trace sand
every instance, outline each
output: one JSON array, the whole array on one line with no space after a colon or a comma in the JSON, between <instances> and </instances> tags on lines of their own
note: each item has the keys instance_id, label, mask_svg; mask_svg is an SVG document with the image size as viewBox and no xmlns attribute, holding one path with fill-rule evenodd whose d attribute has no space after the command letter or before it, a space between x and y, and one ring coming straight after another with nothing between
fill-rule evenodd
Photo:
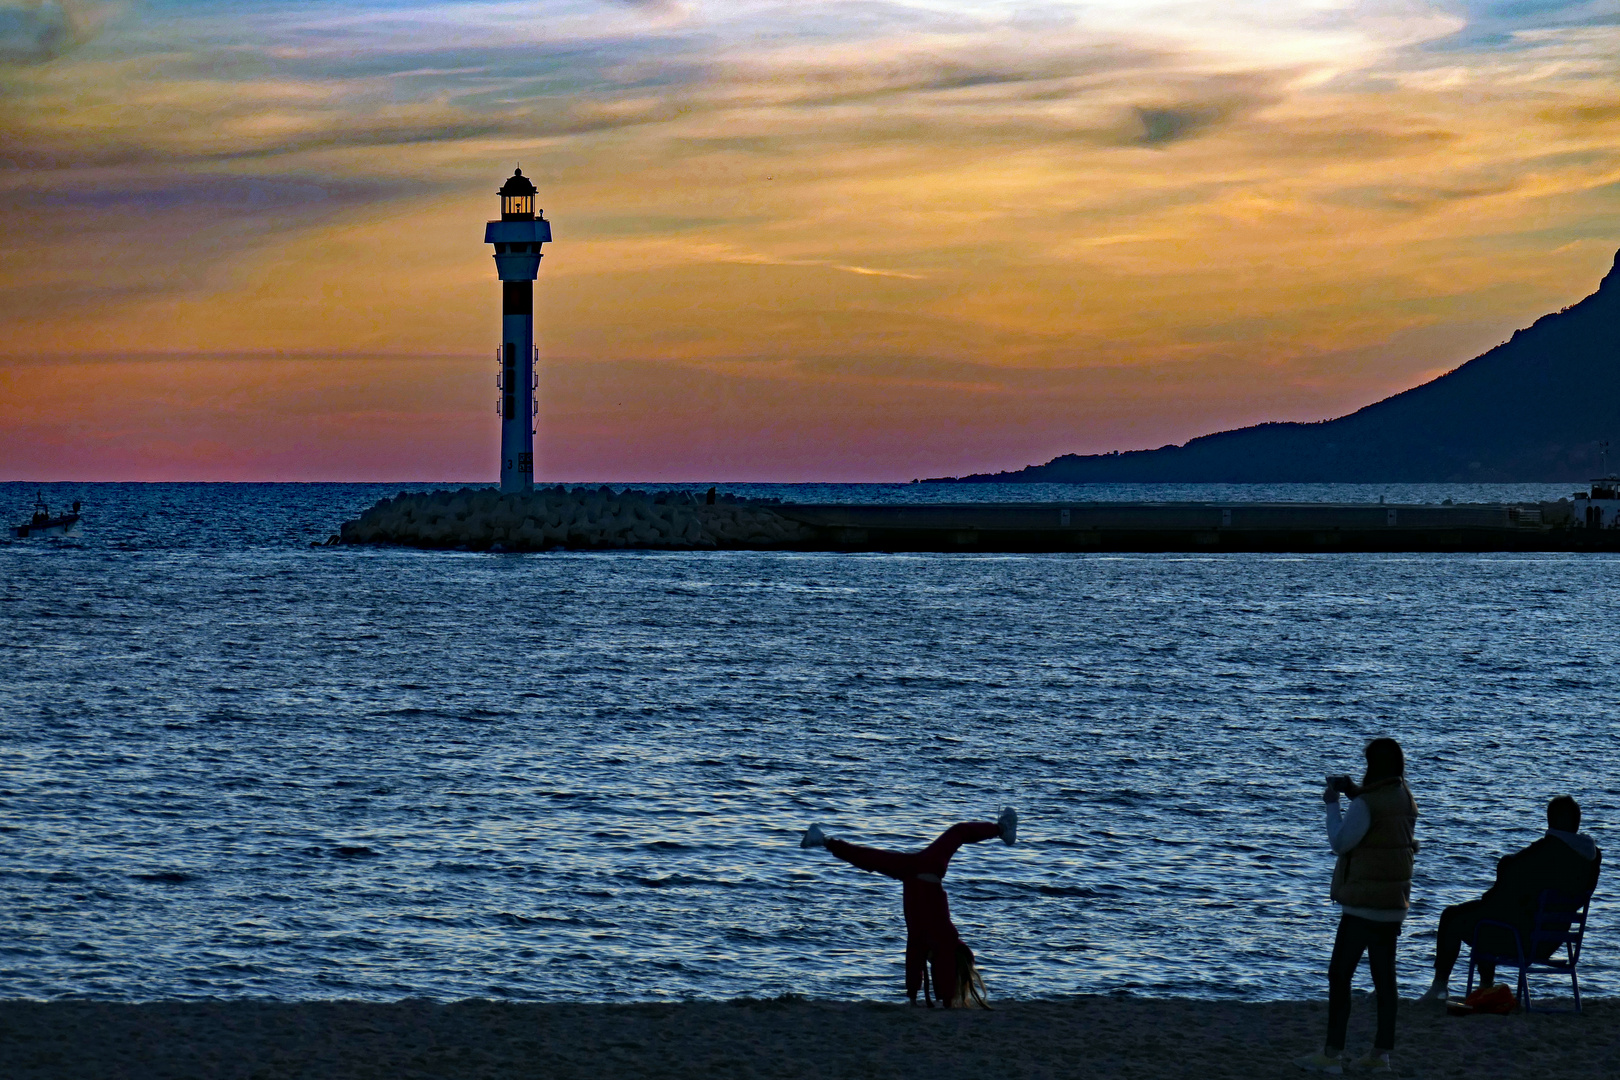
<instances>
[{"instance_id":1,"label":"sand","mask_svg":"<svg viewBox=\"0 0 1620 1080\"><path fill-rule=\"evenodd\" d=\"M1244 1003L1090 997L1056 1002L1003 1002L993 1012L924 1010L889 1004L789 1001L604 1005L468 1002L206 1002L200 1003L0 1002L0 1076L8 1080L73 1080L167 1078L544 1078L877 1077L994 1080L1001 1077L1256 1078L1305 1076L1289 1060L1319 1044L1326 1013L1322 1002ZM1454 1018L1414 1004L1403 1004L1395 1063L1402 1076L1482 1080L1620 1077L1620 1000L1588 1000L1585 1014ZM1350 1031L1352 1052L1369 1045L1371 998L1358 997Z\"/></svg>"}]
</instances>

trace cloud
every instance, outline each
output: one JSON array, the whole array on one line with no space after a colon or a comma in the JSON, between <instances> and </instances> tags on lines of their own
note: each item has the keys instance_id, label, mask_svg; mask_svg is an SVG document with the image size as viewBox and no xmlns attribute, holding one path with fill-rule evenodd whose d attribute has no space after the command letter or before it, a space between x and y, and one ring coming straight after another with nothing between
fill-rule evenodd
<instances>
[{"instance_id":1,"label":"cloud","mask_svg":"<svg viewBox=\"0 0 1620 1080\"><path fill-rule=\"evenodd\" d=\"M1566 105L1544 110L1541 114L1542 118L1553 122L1575 126L1605 126L1620 122L1620 102L1595 102L1571 105Z\"/></svg>"},{"instance_id":2,"label":"cloud","mask_svg":"<svg viewBox=\"0 0 1620 1080\"><path fill-rule=\"evenodd\" d=\"M257 158L338 147L380 147L457 141L513 133L511 115L470 112L438 99L399 102L383 88L388 80L154 79L134 63L69 63L70 67L13 79L0 105L0 120L10 135L0 154L12 167L41 169L114 164L167 164Z\"/></svg>"},{"instance_id":3,"label":"cloud","mask_svg":"<svg viewBox=\"0 0 1620 1080\"><path fill-rule=\"evenodd\" d=\"M1216 106L1183 106L1164 108L1136 108L1135 112L1142 129L1139 143L1148 146L1159 146L1189 138L1218 122L1230 113L1229 109Z\"/></svg>"},{"instance_id":4,"label":"cloud","mask_svg":"<svg viewBox=\"0 0 1620 1080\"><path fill-rule=\"evenodd\" d=\"M1420 213L1461 202L1512 193L1520 187L1520 182L1509 180L1500 182L1449 186L1427 185L1384 185L1348 188L1334 193L1333 198L1344 205L1406 213Z\"/></svg>"},{"instance_id":5,"label":"cloud","mask_svg":"<svg viewBox=\"0 0 1620 1080\"><path fill-rule=\"evenodd\" d=\"M683 14L685 9L677 0L613 0L617 3L629 8L660 16L673 16Z\"/></svg>"},{"instance_id":6,"label":"cloud","mask_svg":"<svg viewBox=\"0 0 1620 1080\"><path fill-rule=\"evenodd\" d=\"M1045 47L1021 40L996 44L950 42L919 52L912 43L856 52L845 48L791 49L714 60L676 53L655 60L561 49L531 57L531 64L555 65L556 76L543 82L510 72L511 59L457 65L463 54L406 57L410 81L386 70L361 75L221 77L203 55L177 54L150 61L92 61L12 77L0 104L0 120L12 134L3 153L14 168L54 168L87 164L200 162L260 158L338 148L406 146L497 139L555 140L643 129L676 139L765 140L805 145L861 139L916 144L943 137L995 143L1036 137L1159 146L1192 138L1274 100L1291 72L1206 73L1188 69L1184 56L1115 43ZM1141 104L1142 97L1161 97L1169 87L1179 99L1165 105Z\"/></svg>"},{"instance_id":7,"label":"cloud","mask_svg":"<svg viewBox=\"0 0 1620 1080\"><path fill-rule=\"evenodd\" d=\"M945 5L909 21L891 4L694 7L695 19L653 23L612 15L612 9L666 10L662 5L619 0L611 4L550 3L537 23L532 6L495 3L467 7L362 4L353 10L279 8L231 19L196 20L188 46L127 59L49 65L0 87L0 122L10 135L0 157L17 168L242 161L331 150L607 138L633 132L695 149L755 146L770 154L817 146L1069 143L1163 149L1204 138L1295 93L1309 65L1206 55L1188 43L1138 32L1082 30L1062 19L1035 27ZM53 2L5 8L66 27L87 21Z\"/></svg>"},{"instance_id":8,"label":"cloud","mask_svg":"<svg viewBox=\"0 0 1620 1080\"><path fill-rule=\"evenodd\" d=\"M704 261L745 265L791 267L824 267L841 272L864 276L923 281L928 275L896 270L849 264L822 258L800 258L772 255L739 249L725 244L710 243L690 246L687 253L689 260L696 262Z\"/></svg>"},{"instance_id":9,"label":"cloud","mask_svg":"<svg viewBox=\"0 0 1620 1080\"><path fill-rule=\"evenodd\" d=\"M110 221L149 221L154 215L175 214L239 219L268 214L332 213L351 207L407 196L417 196L437 190L437 185L401 178L384 181L269 174L191 173L140 180L127 177L120 182L101 179L89 186L59 186L0 189L0 216L39 217L56 212L83 220L86 214L106 214Z\"/></svg>"},{"instance_id":10,"label":"cloud","mask_svg":"<svg viewBox=\"0 0 1620 1080\"><path fill-rule=\"evenodd\" d=\"M373 180L269 174L193 173L146 177L97 171L65 185L45 182L0 187L0 235L7 238L5 267L0 272L0 322L49 321L88 306L108 311L121 304L186 292L208 284L217 274L219 264L246 257L255 249L366 208L433 193L439 185L408 178Z\"/></svg>"},{"instance_id":11,"label":"cloud","mask_svg":"<svg viewBox=\"0 0 1620 1080\"><path fill-rule=\"evenodd\" d=\"M68 0L4 0L0 5L0 64L17 65L42 63L62 56L92 37L96 21L93 7Z\"/></svg>"},{"instance_id":12,"label":"cloud","mask_svg":"<svg viewBox=\"0 0 1620 1080\"><path fill-rule=\"evenodd\" d=\"M1586 246L1533 270L1545 249L1613 230L1620 155L1620 33L1590 23L1536 36L1532 11L1502 46L1427 47L1456 17L1418 0L1352 0L1323 17L1265 0L1191 6L1187 26L1150 1L1055 8L1040 26L995 4L687 2L684 11L612 0L419 4L404 0L230 8L158 22L134 5L88 47L0 70L0 239L0 334L45 350L60 348L60 316L88 310L81 331L111 346L466 350L482 344L494 291L478 232L494 186L516 160L538 179L559 238L543 269L549 349L589 358L636 355L652 366L754 356L789 365L813 355L863 373L928 357L980 357L988 370L1050 371L1053 385L1095 387L1114 372L1174 371L1189 400L1232 400L1312 350L1361 347L1483 307L1499 322L1570 300L1557 274L1581 268ZM1308 391L1348 408L1367 387L1325 364ZM1195 408L1143 439L1183 438L1208 421ZM1392 358L1376 389L1399 388L1402 368ZM376 253L387 252L389 286L374 287Z\"/></svg>"}]
</instances>

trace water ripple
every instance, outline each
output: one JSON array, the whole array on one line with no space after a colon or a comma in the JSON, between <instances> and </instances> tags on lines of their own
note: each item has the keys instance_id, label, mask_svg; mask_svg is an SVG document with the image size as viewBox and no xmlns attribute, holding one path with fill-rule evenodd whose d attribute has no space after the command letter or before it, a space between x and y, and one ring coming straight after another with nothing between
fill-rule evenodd
<instances>
[{"instance_id":1,"label":"water ripple","mask_svg":"<svg viewBox=\"0 0 1620 1080\"><path fill-rule=\"evenodd\" d=\"M91 528L80 541L0 544L0 680L6 711L0 739L0 989L5 996L659 999L799 994L881 998L897 994L903 941L897 887L796 846L807 821L876 845L912 846L955 819L1021 807L1021 844L967 848L951 869L953 914L1001 996L1120 991L1261 998L1319 995L1332 924L1317 786L1324 772L1354 770L1361 741L1389 732L1408 746L1424 839L1401 975L1421 985L1438 910L1483 888L1499 855L1534 838L1546 797L1567 790L1581 799L1599 844L1620 833L1620 750L1606 676L1620 643L1620 558L1564 555L842 556L774 553L501 556L304 547L379 493L362 485L170 486L85 490ZM1613 950L1586 955L1594 992L1618 990ZM1592 932L1606 942L1617 926L1600 898Z\"/></svg>"}]
</instances>

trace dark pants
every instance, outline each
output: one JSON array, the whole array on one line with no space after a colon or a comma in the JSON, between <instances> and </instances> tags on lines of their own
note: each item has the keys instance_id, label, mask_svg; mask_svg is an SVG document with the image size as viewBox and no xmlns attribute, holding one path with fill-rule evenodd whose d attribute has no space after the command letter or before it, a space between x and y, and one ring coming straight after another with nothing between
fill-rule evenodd
<instances>
[{"instance_id":1,"label":"dark pants","mask_svg":"<svg viewBox=\"0 0 1620 1080\"><path fill-rule=\"evenodd\" d=\"M1440 917L1437 934L1435 967L1436 977L1449 977L1459 956L1463 944L1474 942L1477 924L1481 919L1489 917L1484 899L1480 899L1446 907ZM1479 964L1481 985L1488 986L1495 982L1495 964L1482 958ZM1507 943L1507 950L1512 952L1511 938ZM1492 942L1483 942L1488 948Z\"/></svg>"},{"instance_id":2,"label":"dark pants","mask_svg":"<svg viewBox=\"0 0 1620 1080\"><path fill-rule=\"evenodd\" d=\"M1401 929L1401 923L1373 921L1346 914L1341 916L1329 968L1329 1002L1327 1047L1339 1050L1344 1049L1350 1010L1351 983L1363 953L1367 954L1376 994L1377 1026L1374 1048L1379 1051L1392 1051L1398 1006L1398 994L1395 970L1396 943Z\"/></svg>"},{"instance_id":3,"label":"dark pants","mask_svg":"<svg viewBox=\"0 0 1620 1080\"><path fill-rule=\"evenodd\" d=\"M1511 931L1499 926L1479 927L1480 920L1492 920L1514 924L1513 911L1487 897L1446 907L1440 917L1437 934L1435 970L1437 977L1450 975L1464 944L1477 945L1481 950L1505 956L1515 956L1519 947ZM1482 986L1489 986L1495 981L1496 969L1494 962L1482 956L1478 965ZM1530 959L1544 960L1556 951L1557 945L1543 940ZM1531 943L1532 924L1519 924L1520 939L1527 948ZM1541 926L1549 930L1560 928L1544 921Z\"/></svg>"}]
</instances>

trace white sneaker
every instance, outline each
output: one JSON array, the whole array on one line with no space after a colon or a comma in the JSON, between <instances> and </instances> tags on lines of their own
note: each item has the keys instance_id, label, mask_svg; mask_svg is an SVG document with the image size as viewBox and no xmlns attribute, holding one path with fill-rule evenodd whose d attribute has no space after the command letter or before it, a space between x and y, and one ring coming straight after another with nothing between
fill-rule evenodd
<instances>
[{"instance_id":1,"label":"white sneaker","mask_svg":"<svg viewBox=\"0 0 1620 1080\"><path fill-rule=\"evenodd\" d=\"M1317 1052L1294 1059L1294 1064L1307 1071L1322 1073L1330 1075L1342 1075L1344 1071L1340 1057L1329 1057L1321 1052Z\"/></svg>"},{"instance_id":2,"label":"white sneaker","mask_svg":"<svg viewBox=\"0 0 1620 1080\"><path fill-rule=\"evenodd\" d=\"M1004 843L1010 846L1016 843L1018 817L1016 811L1013 807L1009 806L1002 809L998 818L997 823L1000 828L1000 837Z\"/></svg>"},{"instance_id":3,"label":"white sneaker","mask_svg":"<svg viewBox=\"0 0 1620 1080\"><path fill-rule=\"evenodd\" d=\"M826 846L827 837L819 824L812 824L804 833L801 839L800 848L805 849Z\"/></svg>"},{"instance_id":4,"label":"white sneaker","mask_svg":"<svg viewBox=\"0 0 1620 1080\"><path fill-rule=\"evenodd\" d=\"M1448 1001L1449 991L1449 984L1433 983L1417 1000L1417 1004L1444 1004Z\"/></svg>"},{"instance_id":5,"label":"white sneaker","mask_svg":"<svg viewBox=\"0 0 1620 1080\"><path fill-rule=\"evenodd\" d=\"M1352 1071L1358 1074L1395 1076L1395 1071L1388 1058L1375 1052L1369 1052L1366 1056L1355 1062L1352 1067Z\"/></svg>"}]
</instances>

